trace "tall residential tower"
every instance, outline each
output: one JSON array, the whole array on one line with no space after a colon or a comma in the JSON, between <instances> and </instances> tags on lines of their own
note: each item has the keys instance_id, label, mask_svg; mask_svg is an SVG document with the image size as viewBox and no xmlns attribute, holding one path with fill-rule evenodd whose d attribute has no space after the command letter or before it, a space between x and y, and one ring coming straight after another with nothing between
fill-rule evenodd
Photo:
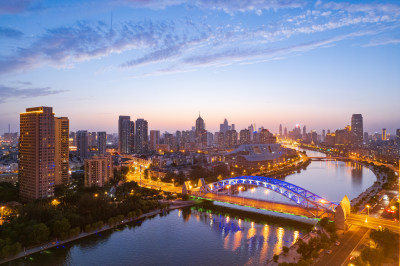
<instances>
[{"instance_id":1,"label":"tall residential tower","mask_svg":"<svg viewBox=\"0 0 400 266\"><path fill-rule=\"evenodd\" d=\"M55 117L55 185L59 185L63 184L65 185L69 183L69 119L66 117Z\"/></svg>"},{"instance_id":2,"label":"tall residential tower","mask_svg":"<svg viewBox=\"0 0 400 266\"><path fill-rule=\"evenodd\" d=\"M52 107L35 107L33 108L27 108L25 112L20 114L20 129L19 152L19 168L20 200L27 201L42 198L50 198L54 196L55 174L55 138L54 115Z\"/></svg>"}]
</instances>

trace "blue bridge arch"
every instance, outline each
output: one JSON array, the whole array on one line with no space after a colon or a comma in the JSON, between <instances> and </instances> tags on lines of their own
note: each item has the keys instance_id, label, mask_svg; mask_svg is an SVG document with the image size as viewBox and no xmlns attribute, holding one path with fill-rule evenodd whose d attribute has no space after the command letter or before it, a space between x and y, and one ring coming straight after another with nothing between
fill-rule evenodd
<instances>
[{"instance_id":1,"label":"blue bridge arch","mask_svg":"<svg viewBox=\"0 0 400 266\"><path fill-rule=\"evenodd\" d=\"M219 190L225 188L229 185L229 186L245 184L258 186L274 191L287 198L299 206L306 209L313 209L323 211L323 212L334 213L336 208L340 204L337 202L333 202L326 199L310 191L296 185L281 180L268 177L256 176L243 176L239 177L234 177L212 183L208 184L203 184L203 186L199 187L199 192L208 192L215 193Z\"/></svg>"}]
</instances>

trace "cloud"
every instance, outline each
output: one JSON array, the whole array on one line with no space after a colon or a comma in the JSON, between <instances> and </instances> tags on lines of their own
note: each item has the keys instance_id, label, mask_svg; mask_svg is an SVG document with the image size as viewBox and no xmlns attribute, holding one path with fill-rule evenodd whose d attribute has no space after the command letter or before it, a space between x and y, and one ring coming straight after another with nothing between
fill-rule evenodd
<instances>
[{"instance_id":1,"label":"cloud","mask_svg":"<svg viewBox=\"0 0 400 266\"><path fill-rule=\"evenodd\" d=\"M11 38L15 39L19 38L24 35L23 34L21 31L7 27L1 27L0 25L0 38L4 37L7 38Z\"/></svg>"},{"instance_id":2,"label":"cloud","mask_svg":"<svg viewBox=\"0 0 400 266\"><path fill-rule=\"evenodd\" d=\"M371 11L371 5L351 5L347 3L316 3L317 10L300 9L292 16L279 16L279 18L266 18L267 22L246 24L232 21L228 24L220 24L192 19L128 21L116 23L112 26L102 21L93 22L81 21L71 25L47 29L42 33L33 38L32 42L23 47L16 48L10 53L0 57L0 74L38 67L45 65L60 67L70 67L79 62L131 51L128 58L119 64L120 68L126 69L131 68L140 73L139 67L149 64L159 64L158 69L165 68L165 63L172 65L174 69L181 69L178 64L189 65L204 65L231 59L233 62L251 60L258 54L265 55L289 47L302 46L301 40L319 40L327 38L325 32L332 37L339 35L338 29L342 29L341 33L356 32L364 28L369 28L379 25L393 25L391 30L400 28L399 19L396 12L391 12L397 8L388 9L382 5L378 5L379 14ZM225 12L242 12L271 9L285 6L290 7L298 7L298 1L226 0L196 0L192 1L176 0L157 1L153 0L130 1L124 0L123 3L128 3L134 6L164 8L171 5L185 4L203 8L221 10ZM114 66L101 66L102 69L110 69ZM339 10L340 5L351 11Z\"/></svg>"},{"instance_id":3,"label":"cloud","mask_svg":"<svg viewBox=\"0 0 400 266\"><path fill-rule=\"evenodd\" d=\"M400 38L379 38L381 39L377 39L373 40L367 44L363 45L363 47L369 47L385 45L396 44L400 44Z\"/></svg>"},{"instance_id":4,"label":"cloud","mask_svg":"<svg viewBox=\"0 0 400 266\"><path fill-rule=\"evenodd\" d=\"M65 90L52 90L52 89L48 87L40 88L31 88L27 89L21 88L17 88L6 86L0 84L0 103L4 103L13 98L29 98L45 96L57 94L61 93L67 91Z\"/></svg>"},{"instance_id":5,"label":"cloud","mask_svg":"<svg viewBox=\"0 0 400 266\"><path fill-rule=\"evenodd\" d=\"M398 5L384 3L386 4L379 4L375 3L371 4L370 3L366 4L353 4L346 2L331 2L323 3L319 1L316 6L318 7L322 7L326 9L338 10L345 11L352 13L360 12L365 13L380 13L393 14L399 17L400 13L400 6Z\"/></svg>"},{"instance_id":6,"label":"cloud","mask_svg":"<svg viewBox=\"0 0 400 266\"><path fill-rule=\"evenodd\" d=\"M0 14L13 14L22 12L28 9L32 2L35 2L32 0L0 0Z\"/></svg>"},{"instance_id":7,"label":"cloud","mask_svg":"<svg viewBox=\"0 0 400 266\"><path fill-rule=\"evenodd\" d=\"M233 14L237 12L253 12L257 14L257 15L261 15L263 10L277 9L290 8L299 8L304 6L305 2L297 0L123 0L122 3L126 3L130 4L134 7L141 8L164 9L170 6L183 5L192 6L197 7L202 9L217 10L223 11L230 14Z\"/></svg>"},{"instance_id":8,"label":"cloud","mask_svg":"<svg viewBox=\"0 0 400 266\"><path fill-rule=\"evenodd\" d=\"M67 26L50 29L38 37L36 41L24 48L20 48L13 54L0 59L0 73L5 73L25 69L33 68L45 63L53 64L59 66L67 65L72 63L102 57L114 53L119 53L127 50L160 46L162 41L168 40L168 33L174 33L174 22L164 22L154 23L150 21L145 21L137 23L128 22L121 26L111 30L109 25L100 21L99 22L90 24L91 23L79 22L72 26Z\"/></svg>"}]
</instances>

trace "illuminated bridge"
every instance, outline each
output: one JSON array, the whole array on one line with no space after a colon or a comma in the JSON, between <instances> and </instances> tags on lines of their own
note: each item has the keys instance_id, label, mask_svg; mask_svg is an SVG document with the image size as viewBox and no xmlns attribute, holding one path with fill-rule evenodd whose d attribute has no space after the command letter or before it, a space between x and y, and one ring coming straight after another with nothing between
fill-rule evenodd
<instances>
[{"instance_id":1,"label":"illuminated bridge","mask_svg":"<svg viewBox=\"0 0 400 266\"><path fill-rule=\"evenodd\" d=\"M335 213L339 203L330 201L318 195L296 185L280 180L268 177L254 176L242 176L240 177L235 177L208 184L205 184L204 179L200 179L198 188L192 189L188 184L184 184L183 193L189 193L193 196L235 204L256 208L279 212L286 213L314 218L328 217L332 219L335 218ZM220 193L221 190L228 189L232 186L237 186L240 191L243 187L240 185L249 185L261 187L275 192L290 200L293 204L272 202L267 200L246 198L238 196Z\"/></svg>"}]
</instances>

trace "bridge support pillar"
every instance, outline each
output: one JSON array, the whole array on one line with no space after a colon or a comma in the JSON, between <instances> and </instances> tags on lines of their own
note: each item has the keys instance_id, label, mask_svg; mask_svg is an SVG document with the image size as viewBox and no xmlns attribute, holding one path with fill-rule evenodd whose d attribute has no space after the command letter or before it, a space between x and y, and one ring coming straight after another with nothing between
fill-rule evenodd
<instances>
[{"instance_id":1,"label":"bridge support pillar","mask_svg":"<svg viewBox=\"0 0 400 266\"><path fill-rule=\"evenodd\" d=\"M346 226L345 228L346 217L350 215L350 202L347 196L344 196L342 200L335 210L335 216L334 221L337 229L341 230L345 230Z\"/></svg>"},{"instance_id":2,"label":"bridge support pillar","mask_svg":"<svg viewBox=\"0 0 400 266\"><path fill-rule=\"evenodd\" d=\"M190 187L189 181L188 181L184 182L184 183L182 187L182 195L185 195L189 193Z\"/></svg>"}]
</instances>

